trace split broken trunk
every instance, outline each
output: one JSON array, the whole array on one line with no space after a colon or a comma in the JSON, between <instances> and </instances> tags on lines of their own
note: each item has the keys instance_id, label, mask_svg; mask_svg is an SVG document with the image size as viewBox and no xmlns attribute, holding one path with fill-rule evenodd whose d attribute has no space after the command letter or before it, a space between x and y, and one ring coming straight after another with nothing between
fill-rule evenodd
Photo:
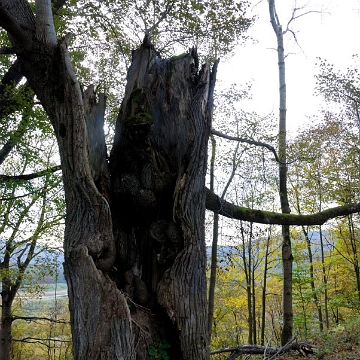
<instances>
[{"instance_id":1,"label":"split broken trunk","mask_svg":"<svg viewBox=\"0 0 360 360\"><path fill-rule=\"evenodd\" d=\"M103 118L103 101L98 102L92 88L85 91L84 98L88 160L90 175L80 176L71 168L66 168L68 154L63 153L63 169L67 201L67 215L65 245L65 267L68 284L75 355L76 359L149 359L165 350L170 359L209 359L209 349L207 327L206 280L205 272L206 262L204 234L205 198L204 186L207 163L207 145L211 127L212 99L216 64L212 72L208 63L198 70L198 59L195 49L181 57L161 59L146 38L143 44L134 54L132 64L129 70L125 95L117 121L115 138L110 157L107 158L102 126ZM60 143L74 138L75 120L73 124L58 127L58 138ZM66 144L65 153L70 147L79 149L79 144Z\"/></svg>"}]
</instances>

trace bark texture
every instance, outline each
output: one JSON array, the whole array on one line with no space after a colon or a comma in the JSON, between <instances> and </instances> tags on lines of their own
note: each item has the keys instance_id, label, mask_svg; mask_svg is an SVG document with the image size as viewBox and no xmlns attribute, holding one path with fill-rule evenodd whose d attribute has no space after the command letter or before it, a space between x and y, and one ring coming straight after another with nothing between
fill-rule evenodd
<instances>
[{"instance_id":1,"label":"bark texture","mask_svg":"<svg viewBox=\"0 0 360 360\"><path fill-rule=\"evenodd\" d=\"M134 53L132 65L129 71L126 92L117 123L115 143L110 158L113 200L112 205L117 248L116 273L114 277L119 287L125 290L135 302L151 310L153 324L147 324L147 328L153 328L162 342L172 345L168 351L171 359L205 359L209 357L207 328L204 225L205 205L204 185L207 161L207 144L211 126L211 110L215 71L211 73L209 65L204 65L199 73L196 51L192 50L189 54L164 60L159 58L146 38L141 48ZM144 311L138 307L133 307L131 311L136 317ZM139 328L137 343L144 344L144 336ZM124 202L127 206L118 206Z\"/></svg>"},{"instance_id":2,"label":"bark texture","mask_svg":"<svg viewBox=\"0 0 360 360\"><path fill-rule=\"evenodd\" d=\"M93 155L97 146L97 142L89 143L87 117L92 111L89 98L82 95L77 81L74 75L64 40L53 48L46 47L47 61L35 55L33 61L39 63L47 76L34 71L35 66L25 59L23 68L36 94L41 101L51 120L57 137L61 159L66 200L67 212L64 244L65 256L65 272L68 284L75 359L135 359L131 321L128 306L125 297L118 289L108 274L115 260L115 249L110 208L102 187L97 187L96 180L106 158L96 161Z\"/></svg>"},{"instance_id":3,"label":"bark texture","mask_svg":"<svg viewBox=\"0 0 360 360\"><path fill-rule=\"evenodd\" d=\"M82 94L74 73L67 49L69 37L54 43L52 24L48 24L50 1L40 1L42 15L36 20L26 0L0 3L0 25L8 30L17 53L21 69L50 118L57 138L61 159L67 211L64 245L65 255L65 270L68 286L75 359L149 359L165 349L170 359L209 359L207 326L204 228L205 202L204 186L206 169L207 144L211 126L211 110L216 68L212 71L207 63L199 71L196 51L166 60L159 57L148 40L134 53L124 100L119 115L113 149L108 159L103 131L105 98L102 94L98 99L91 86Z\"/></svg>"}]
</instances>

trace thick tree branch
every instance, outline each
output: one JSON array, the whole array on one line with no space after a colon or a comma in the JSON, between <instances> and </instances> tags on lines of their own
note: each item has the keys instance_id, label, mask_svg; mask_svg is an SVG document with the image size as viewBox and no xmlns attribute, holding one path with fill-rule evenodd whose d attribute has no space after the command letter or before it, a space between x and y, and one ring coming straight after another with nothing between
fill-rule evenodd
<instances>
[{"instance_id":1,"label":"thick tree branch","mask_svg":"<svg viewBox=\"0 0 360 360\"><path fill-rule=\"evenodd\" d=\"M246 221L266 224L289 225L299 226L304 225L321 225L330 219L351 214L353 213L360 212L360 203L352 204L330 208L314 214L306 215L301 215L281 213L252 209L234 205L221 198L207 188L205 188L206 194L206 208L209 210L229 218Z\"/></svg>"},{"instance_id":2,"label":"thick tree branch","mask_svg":"<svg viewBox=\"0 0 360 360\"><path fill-rule=\"evenodd\" d=\"M35 4L36 14L36 37L42 42L46 45L55 46L57 43L57 39L54 25L53 21L53 17L51 4L51 0L36 0Z\"/></svg>"},{"instance_id":3,"label":"thick tree branch","mask_svg":"<svg viewBox=\"0 0 360 360\"><path fill-rule=\"evenodd\" d=\"M30 192L17 196L12 196L0 198L0 201L8 201L16 199L24 198L30 195L32 195L36 194L39 190L37 190L35 191Z\"/></svg>"},{"instance_id":4,"label":"thick tree branch","mask_svg":"<svg viewBox=\"0 0 360 360\"><path fill-rule=\"evenodd\" d=\"M28 2L23 0L0 0L0 27L4 28L10 35L15 46L19 47L19 49L24 48L30 49L32 42L32 35L35 28L35 18Z\"/></svg>"},{"instance_id":5,"label":"thick tree branch","mask_svg":"<svg viewBox=\"0 0 360 360\"><path fill-rule=\"evenodd\" d=\"M0 49L0 54L15 54L16 52L16 50L12 47L3 47L1 48Z\"/></svg>"},{"instance_id":6,"label":"thick tree branch","mask_svg":"<svg viewBox=\"0 0 360 360\"><path fill-rule=\"evenodd\" d=\"M34 95L27 83L19 88L16 88L23 77L21 73L20 64L19 60L16 60L9 69L2 79L0 86L0 119L24 108L25 108L22 118L16 130L10 134L9 138L0 150L0 165L2 164L15 145L19 142L26 131L29 120L29 113L33 106L33 99Z\"/></svg>"},{"instance_id":7,"label":"thick tree branch","mask_svg":"<svg viewBox=\"0 0 360 360\"><path fill-rule=\"evenodd\" d=\"M278 17L276 12L274 0L270 0L269 3L269 5L270 21L274 31L276 34L280 31L282 31L281 28Z\"/></svg>"},{"instance_id":8,"label":"thick tree branch","mask_svg":"<svg viewBox=\"0 0 360 360\"><path fill-rule=\"evenodd\" d=\"M15 61L10 67L3 77L0 86L0 95L2 96L7 87L11 85L18 85L21 80L23 76L22 75L20 71L20 64L19 60L15 60ZM3 101L2 98L1 101ZM1 102L0 105L1 107Z\"/></svg>"},{"instance_id":9,"label":"thick tree branch","mask_svg":"<svg viewBox=\"0 0 360 360\"><path fill-rule=\"evenodd\" d=\"M23 136L26 132L28 128L29 120L30 120L29 113L30 110L28 105L28 109L25 109L24 113L20 122L17 129L14 132L10 133L9 138L2 148L0 150L0 165L4 162L6 158L15 146L19 143Z\"/></svg>"},{"instance_id":10,"label":"thick tree branch","mask_svg":"<svg viewBox=\"0 0 360 360\"><path fill-rule=\"evenodd\" d=\"M57 165L55 166L35 173L19 175L12 176L0 174L0 181L4 182L14 180L30 180L41 177L47 174L56 172L57 171L61 170L61 165Z\"/></svg>"}]
</instances>

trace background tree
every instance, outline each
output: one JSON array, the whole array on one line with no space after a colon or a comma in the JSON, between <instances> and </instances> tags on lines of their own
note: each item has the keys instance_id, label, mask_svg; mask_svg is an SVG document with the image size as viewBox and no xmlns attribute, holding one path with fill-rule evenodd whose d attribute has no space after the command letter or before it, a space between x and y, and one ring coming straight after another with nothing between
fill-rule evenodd
<instances>
[{"instance_id":1,"label":"background tree","mask_svg":"<svg viewBox=\"0 0 360 360\"><path fill-rule=\"evenodd\" d=\"M357 124L342 111L337 114L326 111L322 114L320 120L314 121L314 125L302 131L292 142L290 147L291 157L299 159L290 165L290 194L293 207L302 213L315 211L335 200L339 205L345 201L356 201L353 196L357 196L358 170L356 158L353 157L358 147ZM298 251L296 261L304 257L305 252L307 252L309 260L302 262L298 273L298 285L302 280L302 294L304 299L308 296L312 296L314 300L311 304L318 304L313 310L318 312L319 325L321 325L320 307L324 309L324 323L328 327L334 324L330 312L333 310L335 321L339 321L338 314L342 306L346 307L344 299L347 295L354 300L354 293L343 292L343 288L355 290L357 286L355 268L353 267L352 275L348 274L348 280L352 279L352 286L346 280L340 294L338 290L342 283L340 279L345 277L340 275L346 266L346 262L338 259L334 247L337 242L340 247L343 240L349 244L347 255L343 258L351 259L353 253L351 244L354 237L350 234L349 229L355 229L357 221L353 214L352 221L348 221L347 217L341 220L335 220L324 227L310 227L303 228L303 236L293 233L295 241L307 242L307 250ZM307 320L309 330L312 326L313 316L308 316ZM342 232L343 236L334 235L338 231ZM310 305L305 305L307 310L311 309ZM338 276L335 275L334 271L338 271ZM354 226L348 226L351 222ZM320 284L319 278L323 279ZM302 303L308 304L307 300Z\"/></svg>"},{"instance_id":2,"label":"background tree","mask_svg":"<svg viewBox=\"0 0 360 360\"><path fill-rule=\"evenodd\" d=\"M275 164L270 160L273 155L265 153L264 148L251 146L251 138L263 141L273 139L272 117L261 118L254 113L246 113L238 108L239 103L247 94L233 87L229 92L224 92L227 100L225 106L217 106L214 115L214 124L221 132L213 130L214 134L219 136L217 140L217 161L213 162L212 156L210 168L221 168L221 176L213 177L213 185L218 193L223 185L226 193L222 192L222 198L234 199L235 203L251 207L260 206L264 207L273 202L270 193L270 181ZM238 271L238 280L232 277L229 281L233 287L238 284L238 293L228 295L234 298L238 295L241 307L237 307L235 299L228 303L234 306L221 307L220 313L216 312L213 324L215 333L212 344L218 344L223 341L226 330L226 324L230 325L235 321L234 327L235 333L227 345L235 345L234 339L246 337L244 341L254 344L259 336L256 335L259 328L260 316L259 306L261 302L256 295L259 291L259 283L255 280L259 277L258 268L264 256L258 253L263 250L258 236L262 230L252 223L242 222L238 224L232 220L226 221L222 219L218 234L222 244L220 248L221 254L217 254L217 268L212 261L214 271L220 272L235 268L231 272L233 277ZM246 317L240 313L246 304L247 321L242 320ZM236 135L230 141L223 133ZM216 293L215 298L221 296L215 284ZM229 261L229 266L224 266L224 261ZM224 181L228 176L231 181ZM238 100L233 103L234 98ZM261 290L266 292L266 288ZM247 295L243 295L244 290Z\"/></svg>"},{"instance_id":3,"label":"background tree","mask_svg":"<svg viewBox=\"0 0 360 360\"><path fill-rule=\"evenodd\" d=\"M18 360L25 358L30 360L39 358L53 360L67 360L73 358L72 350L71 333L67 298L63 297L57 298L56 293L53 299L41 298L41 293L39 297L22 298L15 302L17 316L13 326L12 358Z\"/></svg>"},{"instance_id":4,"label":"background tree","mask_svg":"<svg viewBox=\"0 0 360 360\"><path fill-rule=\"evenodd\" d=\"M277 15L274 0L269 0L269 7L270 21L277 39L278 68L279 74L279 132L278 149L280 162L279 165L279 190L281 209L282 213L290 213L290 209L287 192L287 180L286 129L286 92L285 69L285 52L283 40L283 36L288 30L288 28L283 31L282 26ZM282 228L283 243L282 248L283 274L283 318L282 345L284 345L291 339L293 330L292 292L292 263L293 259L291 247L290 230L288 225L283 225Z\"/></svg>"},{"instance_id":5,"label":"background tree","mask_svg":"<svg viewBox=\"0 0 360 360\"><path fill-rule=\"evenodd\" d=\"M236 129L235 135L240 138L244 138L249 135L251 137L259 126L259 119L253 114L240 111L237 107L240 101L249 97L248 90L240 89L233 85L231 88L222 92L216 97L215 102L222 105L220 111L215 111L214 116L214 125L228 133L233 129ZM221 159L215 161L217 153L216 143L216 139L213 134L211 137L212 149L210 160L210 190L215 192L215 169L219 166L223 168L223 173L228 176L227 181L222 177L217 179L217 187L216 192L220 193L220 184L224 183L221 193L221 199L225 198L229 189L233 188L232 183L237 173L238 167L241 165L243 156L246 154L247 146L240 148L240 142L238 141L231 145L227 141L224 148L224 141L222 141ZM218 265L218 260L217 247L219 235L219 215L215 212L213 217L211 265L210 270L209 293L208 299L209 305L208 318L209 334L211 339L211 331L213 324L213 319L216 279L216 273ZM232 169L229 173L227 169Z\"/></svg>"},{"instance_id":6,"label":"background tree","mask_svg":"<svg viewBox=\"0 0 360 360\"><path fill-rule=\"evenodd\" d=\"M333 120L338 129L338 133L343 135L341 140L346 144L339 149L341 154L343 155L335 171L337 177L341 179L342 186L335 187L335 195L339 203L346 203L357 201L358 195L359 171L360 167L359 148L360 133L359 90L359 83L360 79L358 70L356 66L350 66L345 73L337 71L325 59L319 59L319 74L317 77L317 92L323 96L329 104L336 104L340 105L340 110L336 113L330 113L326 114L327 119L333 119L337 118L339 120ZM346 252L345 258L352 264L355 274L357 294L360 294L360 276L358 255L357 228L357 214L352 214L347 216L345 228L343 221L338 229L336 238L345 246ZM358 56L354 56L355 61Z\"/></svg>"}]
</instances>

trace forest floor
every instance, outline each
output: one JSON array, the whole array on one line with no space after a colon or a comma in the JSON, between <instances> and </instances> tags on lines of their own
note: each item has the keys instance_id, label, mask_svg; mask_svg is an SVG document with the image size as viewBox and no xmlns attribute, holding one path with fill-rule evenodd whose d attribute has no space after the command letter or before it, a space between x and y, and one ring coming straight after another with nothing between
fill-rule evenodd
<instances>
[{"instance_id":1,"label":"forest floor","mask_svg":"<svg viewBox=\"0 0 360 360\"><path fill-rule=\"evenodd\" d=\"M307 341L317 347L316 353L308 356L308 360L315 360L319 359L326 360L360 360L360 321L358 320L350 324L345 325L347 326L339 326L337 329L328 331L323 334L319 334L316 339ZM292 351L291 353L285 354L279 357L279 359L284 360L305 359L301 354Z\"/></svg>"},{"instance_id":2,"label":"forest floor","mask_svg":"<svg viewBox=\"0 0 360 360\"><path fill-rule=\"evenodd\" d=\"M337 328L319 333L311 339L301 339L316 347L316 352L306 358L297 351L291 351L276 358L278 360L349 360L360 360L360 317L345 325L338 326ZM244 360L264 360L263 355L244 355L235 359ZM228 358L229 353L211 356L211 360L224 360Z\"/></svg>"}]
</instances>

